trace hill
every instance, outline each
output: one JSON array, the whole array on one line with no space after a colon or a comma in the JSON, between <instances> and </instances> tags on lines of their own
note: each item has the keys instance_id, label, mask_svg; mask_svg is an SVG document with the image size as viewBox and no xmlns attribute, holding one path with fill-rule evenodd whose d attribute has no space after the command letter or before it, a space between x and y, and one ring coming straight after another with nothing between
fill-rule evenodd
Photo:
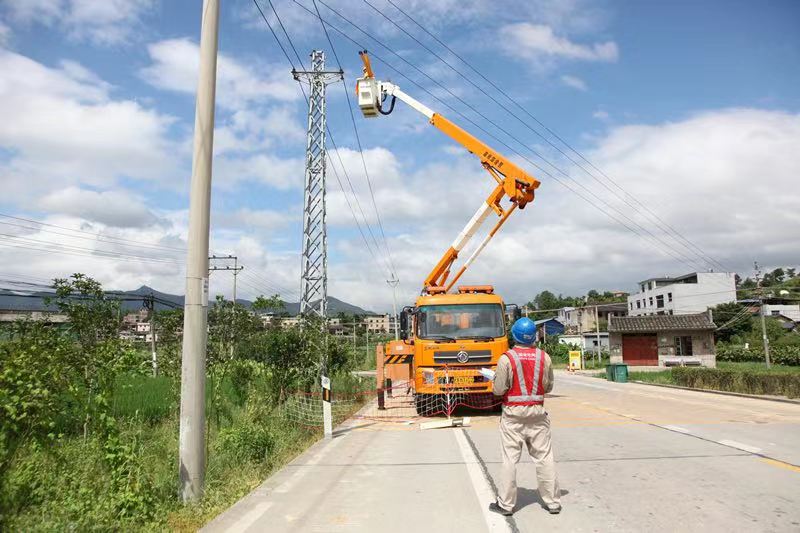
<instances>
[{"instance_id":1,"label":"hill","mask_svg":"<svg viewBox=\"0 0 800 533\"><path fill-rule=\"evenodd\" d=\"M155 304L157 311L175 308L182 308L184 304L184 296L161 292L146 286L130 291L107 291L107 294L118 297L122 302L123 311L134 311L141 308L143 298L152 294L155 300ZM55 306L45 304L45 299L53 293L48 291L12 290L0 288L0 310L35 311L55 311ZM375 314L329 295L328 300L329 315L334 316L341 312L349 314ZM299 302L284 302L285 308L281 312L290 315L298 315L300 307ZM248 300L237 298L237 303L250 309L252 302Z\"/></svg>"}]
</instances>

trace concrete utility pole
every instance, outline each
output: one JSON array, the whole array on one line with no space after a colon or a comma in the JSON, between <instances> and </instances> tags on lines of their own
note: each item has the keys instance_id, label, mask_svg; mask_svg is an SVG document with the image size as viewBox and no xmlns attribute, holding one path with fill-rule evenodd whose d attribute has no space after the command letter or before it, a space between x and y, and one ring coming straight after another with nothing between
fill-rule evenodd
<instances>
[{"instance_id":1,"label":"concrete utility pole","mask_svg":"<svg viewBox=\"0 0 800 533\"><path fill-rule=\"evenodd\" d=\"M204 0L201 27L200 56L196 108L192 173L190 197L188 245L183 336L179 446L179 464L180 496L185 503L199 500L203 494L206 462L204 437L205 423L205 373L208 297L208 263L214 118L219 14L219 0Z\"/></svg>"},{"instance_id":2,"label":"concrete utility pole","mask_svg":"<svg viewBox=\"0 0 800 533\"><path fill-rule=\"evenodd\" d=\"M397 313L397 301L396 288L399 283L399 279L392 272L392 278L386 282L392 287L393 293L393 305L394 327L395 340L399 340L399 331L398 327L399 317Z\"/></svg>"},{"instance_id":3,"label":"concrete utility pole","mask_svg":"<svg viewBox=\"0 0 800 533\"><path fill-rule=\"evenodd\" d=\"M158 376L158 365L156 345L155 322L155 305L154 296L151 292L150 296L145 298L144 305L149 310L151 345L151 360L153 376Z\"/></svg>"},{"instance_id":4,"label":"concrete utility pole","mask_svg":"<svg viewBox=\"0 0 800 533\"><path fill-rule=\"evenodd\" d=\"M596 342L597 346L596 359L598 365L600 362L600 354L601 344L599 330L599 318L598 307L599 306L595 305L595 312L596 334Z\"/></svg>"},{"instance_id":5,"label":"concrete utility pole","mask_svg":"<svg viewBox=\"0 0 800 533\"><path fill-rule=\"evenodd\" d=\"M757 285L757 291L759 296L760 308L760 320L761 324L763 345L765 354L765 361L768 369L771 365L769 346L769 341L766 330L764 306L763 295L763 289L761 283L761 273L757 262L754 262L755 277Z\"/></svg>"},{"instance_id":6,"label":"concrete utility pole","mask_svg":"<svg viewBox=\"0 0 800 533\"><path fill-rule=\"evenodd\" d=\"M227 265L223 267L213 266L209 266L209 274L214 271L232 271L233 275L233 291L232 300L234 305L231 317L231 336L235 335L235 309L237 294L237 279L238 273L244 269L244 266L238 266L238 256L229 255L225 256L219 256L213 255L209 257L209 261L225 261L234 260L234 267ZM232 337L229 349L229 356L232 360L234 353L233 338Z\"/></svg>"},{"instance_id":7,"label":"concrete utility pole","mask_svg":"<svg viewBox=\"0 0 800 533\"><path fill-rule=\"evenodd\" d=\"M309 83L310 89L307 129L307 137L304 202L303 235L300 314L304 316L316 315L324 320L327 316L327 237L326 214L326 153L325 144L326 122L326 105L325 94L327 84L343 80L343 71L324 71L324 52L315 49L311 54L311 71L291 71L297 81Z\"/></svg>"}]
</instances>

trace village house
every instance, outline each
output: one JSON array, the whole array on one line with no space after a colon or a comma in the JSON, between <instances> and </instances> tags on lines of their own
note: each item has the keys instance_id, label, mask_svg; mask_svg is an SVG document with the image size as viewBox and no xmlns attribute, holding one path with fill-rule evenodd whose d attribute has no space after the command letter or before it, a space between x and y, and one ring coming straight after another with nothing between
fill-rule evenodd
<instances>
[{"instance_id":1,"label":"village house","mask_svg":"<svg viewBox=\"0 0 800 533\"><path fill-rule=\"evenodd\" d=\"M715 327L710 310L703 313L678 315L652 315L644 316L612 317L609 322L610 363L623 363L633 366L665 366L688 365L716 367L716 356L714 340Z\"/></svg>"}]
</instances>

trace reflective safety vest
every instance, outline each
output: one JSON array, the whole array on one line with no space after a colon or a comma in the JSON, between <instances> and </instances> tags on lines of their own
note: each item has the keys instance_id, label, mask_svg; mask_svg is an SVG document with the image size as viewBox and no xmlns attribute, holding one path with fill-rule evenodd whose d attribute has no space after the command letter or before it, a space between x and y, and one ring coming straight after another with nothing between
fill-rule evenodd
<instances>
[{"instance_id":1,"label":"reflective safety vest","mask_svg":"<svg viewBox=\"0 0 800 533\"><path fill-rule=\"evenodd\" d=\"M545 393L544 386L545 360L545 352L537 348L515 347L504 354L510 359L512 374L512 385L505 395L503 405L543 405Z\"/></svg>"}]
</instances>

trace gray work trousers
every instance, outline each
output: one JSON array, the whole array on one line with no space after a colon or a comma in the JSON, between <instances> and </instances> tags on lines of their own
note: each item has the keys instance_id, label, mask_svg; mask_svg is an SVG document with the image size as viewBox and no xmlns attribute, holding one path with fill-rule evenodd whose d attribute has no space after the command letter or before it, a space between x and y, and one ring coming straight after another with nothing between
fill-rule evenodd
<instances>
[{"instance_id":1,"label":"gray work trousers","mask_svg":"<svg viewBox=\"0 0 800 533\"><path fill-rule=\"evenodd\" d=\"M498 505L507 510L513 510L516 504L517 498L516 467L521 457L523 443L533 460L536 470L539 494L546 507L560 506L560 491L556 474L554 456L552 451L550 419L542 404L532 406L504 406L500 424L503 464L498 485Z\"/></svg>"}]
</instances>

